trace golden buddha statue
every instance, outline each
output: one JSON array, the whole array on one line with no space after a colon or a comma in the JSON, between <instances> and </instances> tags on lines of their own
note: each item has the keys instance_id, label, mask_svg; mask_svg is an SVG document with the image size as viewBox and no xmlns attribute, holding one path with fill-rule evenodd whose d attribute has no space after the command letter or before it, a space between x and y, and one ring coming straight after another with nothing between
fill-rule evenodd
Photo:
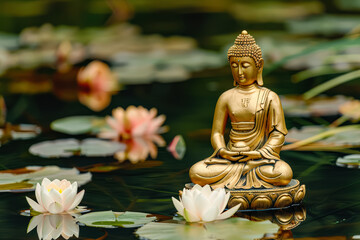
<instances>
[{"instance_id":1,"label":"golden buddha statue","mask_svg":"<svg viewBox=\"0 0 360 240\"><path fill-rule=\"evenodd\" d=\"M264 63L260 48L255 42L254 38L244 30L236 39L234 44L228 51L228 59L234 80L234 88L224 92L219 98L215 110L211 138L211 142L215 152L208 158L198 162L191 167L189 175L193 183L203 185L209 184L213 188L224 187L231 190L272 189L277 187L286 186L291 182L293 174L291 168L285 161L281 160L279 154L287 133L283 111L278 95L263 86L262 72ZM228 117L231 121L230 141L226 144L224 138L224 133Z\"/></svg>"}]
</instances>

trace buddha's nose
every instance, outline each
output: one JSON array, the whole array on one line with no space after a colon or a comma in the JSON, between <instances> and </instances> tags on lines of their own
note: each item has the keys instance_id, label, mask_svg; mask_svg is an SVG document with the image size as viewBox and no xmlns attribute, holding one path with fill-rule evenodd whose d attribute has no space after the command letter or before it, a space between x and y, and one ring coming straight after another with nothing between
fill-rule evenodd
<instances>
[{"instance_id":1,"label":"buddha's nose","mask_svg":"<svg viewBox=\"0 0 360 240\"><path fill-rule=\"evenodd\" d=\"M241 67L239 67L239 76L243 77L244 75L243 76L243 71Z\"/></svg>"}]
</instances>

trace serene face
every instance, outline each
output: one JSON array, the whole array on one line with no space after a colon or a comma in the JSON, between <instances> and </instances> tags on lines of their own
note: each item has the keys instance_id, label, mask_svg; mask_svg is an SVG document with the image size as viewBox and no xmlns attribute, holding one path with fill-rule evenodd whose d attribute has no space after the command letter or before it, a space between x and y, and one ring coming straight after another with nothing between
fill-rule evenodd
<instances>
[{"instance_id":1,"label":"serene face","mask_svg":"<svg viewBox=\"0 0 360 240\"><path fill-rule=\"evenodd\" d=\"M256 66L255 61L250 57L230 57L230 64L233 77L236 82L240 85L245 86L253 84L257 79L258 74L258 70Z\"/></svg>"}]
</instances>

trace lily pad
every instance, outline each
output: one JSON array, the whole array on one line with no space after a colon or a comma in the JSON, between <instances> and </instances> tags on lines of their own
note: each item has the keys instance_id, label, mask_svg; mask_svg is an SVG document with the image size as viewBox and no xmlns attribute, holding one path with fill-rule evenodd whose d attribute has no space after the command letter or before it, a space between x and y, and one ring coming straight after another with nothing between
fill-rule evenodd
<instances>
[{"instance_id":1,"label":"lily pad","mask_svg":"<svg viewBox=\"0 0 360 240\"><path fill-rule=\"evenodd\" d=\"M322 116L331 116L339 114L339 107L351 99L351 98L340 95L332 97L322 96L313 98L309 101L305 101L301 96L281 96L281 101L284 111L287 116L301 117Z\"/></svg>"},{"instance_id":2,"label":"lily pad","mask_svg":"<svg viewBox=\"0 0 360 240\"><path fill-rule=\"evenodd\" d=\"M326 15L325 14L302 20L291 20L287 21L287 27L290 33L297 34L321 34L325 35L342 34L346 34L352 30L353 28L357 27L360 19L359 16L353 15L334 15L330 14Z\"/></svg>"},{"instance_id":3,"label":"lily pad","mask_svg":"<svg viewBox=\"0 0 360 240\"><path fill-rule=\"evenodd\" d=\"M316 142L325 145L344 146L348 146L349 145L355 147L360 145L360 138L359 140L360 132L360 128L355 128L353 129L349 129L345 131L338 132L328 137ZM310 126L305 126L300 129L293 128L289 130L289 134L285 137L287 142L294 142L312 137L316 135L324 132L331 129L320 125L312 125Z\"/></svg>"},{"instance_id":4,"label":"lily pad","mask_svg":"<svg viewBox=\"0 0 360 240\"><path fill-rule=\"evenodd\" d=\"M286 137L286 142L292 142L292 144L286 145L281 149L286 150L311 151L333 151L337 152L358 153L353 151L349 152L346 148L354 148L360 146L360 141L358 137L360 134L360 125L353 125L338 127L334 127L330 128L328 127L320 126L314 125L316 126L305 126L300 129L292 128Z\"/></svg>"},{"instance_id":5,"label":"lily pad","mask_svg":"<svg viewBox=\"0 0 360 240\"><path fill-rule=\"evenodd\" d=\"M39 126L30 124L26 124L12 125L10 123L6 123L4 127L0 129L0 137L1 139L0 144L3 144L8 142L12 140L24 140L33 138L37 136L41 133L41 129Z\"/></svg>"},{"instance_id":6,"label":"lily pad","mask_svg":"<svg viewBox=\"0 0 360 240\"><path fill-rule=\"evenodd\" d=\"M100 117L92 116L72 116L70 117L69 117L58 119L52 122L50 126L52 130L67 134L74 135L76 135L88 133L97 133L100 127L104 125L105 125L104 118Z\"/></svg>"},{"instance_id":7,"label":"lily pad","mask_svg":"<svg viewBox=\"0 0 360 240\"><path fill-rule=\"evenodd\" d=\"M275 234L279 228L276 224L269 222L271 221L256 222L241 218L232 218L222 221L206 223L195 223L191 224L179 223L151 222L138 229L135 233L141 238L148 239L165 240L169 239L176 240L180 240L184 239L191 240L200 240L221 239L228 240L232 239L247 240L259 239L271 233Z\"/></svg>"},{"instance_id":8,"label":"lily pad","mask_svg":"<svg viewBox=\"0 0 360 240\"><path fill-rule=\"evenodd\" d=\"M47 166L43 167L39 166L26 166L28 167L18 169L4 170L0 171L0 192L20 192L31 191L35 190L36 183L40 183L46 177L51 180L58 179L66 179L71 182L76 182L80 185L84 185L90 181L92 177L91 173L85 173L81 174L76 168L61 168L57 166Z\"/></svg>"},{"instance_id":9,"label":"lily pad","mask_svg":"<svg viewBox=\"0 0 360 240\"><path fill-rule=\"evenodd\" d=\"M339 157L336 162L336 165L340 167L355 168L360 168L360 154L351 154L353 155L348 155L343 157Z\"/></svg>"},{"instance_id":10,"label":"lily pad","mask_svg":"<svg viewBox=\"0 0 360 240\"><path fill-rule=\"evenodd\" d=\"M118 142L108 141L92 138L81 140L74 139L70 138L71 139L63 139L48 141L41 142L33 145L29 148L29 152L34 155L39 156L45 158L49 158L70 157L76 155L81 155L91 157L98 157L113 156L117 152L125 151L126 145Z\"/></svg>"},{"instance_id":11,"label":"lily pad","mask_svg":"<svg viewBox=\"0 0 360 240\"><path fill-rule=\"evenodd\" d=\"M94 212L85 214L81 216L77 217L77 221L88 226L94 227L111 228L119 227L130 228L138 227L155 220L157 218L147 213L137 212L123 212L103 211L100 212Z\"/></svg>"}]
</instances>

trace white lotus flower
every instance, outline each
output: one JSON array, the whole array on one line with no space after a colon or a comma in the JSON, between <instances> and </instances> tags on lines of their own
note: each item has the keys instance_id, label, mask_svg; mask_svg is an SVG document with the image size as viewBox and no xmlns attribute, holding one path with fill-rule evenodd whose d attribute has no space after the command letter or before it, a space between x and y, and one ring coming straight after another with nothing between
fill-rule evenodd
<instances>
[{"instance_id":1,"label":"white lotus flower","mask_svg":"<svg viewBox=\"0 0 360 240\"><path fill-rule=\"evenodd\" d=\"M39 239L49 240L54 239L58 239L61 235L64 239L68 239L73 236L79 238L79 227L76 223L76 220L69 214L57 214L47 215L41 214L33 217L30 221L28 226L27 233L31 232L36 226Z\"/></svg>"},{"instance_id":2,"label":"white lotus flower","mask_svg":"<svg viewBox=\"0 0 360 240\"><path fill-rule=\"evenodd\" d=\"M178 213L184 217L187 222L197 222L201 221L206 222L225 219L230 217L239 209L240 205L235 206L227 211L223 212L227 204L230 197L230 193L226 193L224 188L218 188L212 191L209 185L201 186L196 184L192 189L184 189L179 201L173 197L172 199L175 207L178 211Z\"/></svg>"},{"instance_id":3,"label":"white lotus flower","mask_svg":"<svg viewBox=\"0 0 360 240\"><path fill-rule=\"evenodd\" d=\"M78 206L82 199L85 191L83 190L77 194L77 189L78 187L77 182L71 183L65 179L61 180L55 179L53 182L46 178L44 178L41 185L38 183L35 191L37 202L27 197L26 198L28 202L32 209L38 212L56 214L66 212L70 212L74 210Z\"/></svg>"}]
</instances>

